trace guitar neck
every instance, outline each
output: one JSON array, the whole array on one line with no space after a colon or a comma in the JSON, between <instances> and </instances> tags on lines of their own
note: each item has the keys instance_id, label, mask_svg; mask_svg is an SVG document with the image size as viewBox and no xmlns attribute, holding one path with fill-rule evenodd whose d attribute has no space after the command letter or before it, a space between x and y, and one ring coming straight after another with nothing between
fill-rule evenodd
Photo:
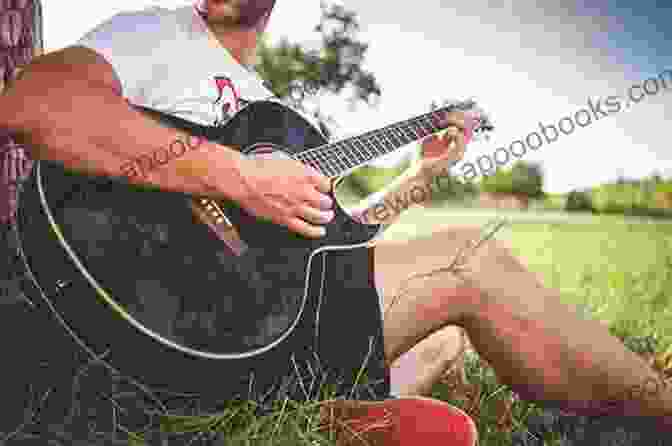
<instances>
[{"instance_id":1,"label":"guitar neck","mask_svg":"<svg viewBox=\"0 0 672 446\"><path fill-rule=\"evenodd\" d=\"M469 111L475 108L475 101L465 101L440 108L428 113L353 137L336 142L303 151L294 155L296 159L316 169L329 178L342 176L374 160L384 156L404 146L444 129L441 125L441 117L443 113L453 111ZM474 128L474 131L487 130L487 127Z\"/></svg>"}]
</instances>

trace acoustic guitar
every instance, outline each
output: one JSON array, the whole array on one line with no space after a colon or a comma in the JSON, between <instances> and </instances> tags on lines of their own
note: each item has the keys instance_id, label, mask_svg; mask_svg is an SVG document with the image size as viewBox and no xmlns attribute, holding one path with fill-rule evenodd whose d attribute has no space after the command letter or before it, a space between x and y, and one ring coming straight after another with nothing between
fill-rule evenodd
<instances>
[{"instance_id":1,"label":"acoustic guitar","mask_svg":"<svg viewBox=\"0 0 672 446\"><path fill-rule=\"evenodd\" d=\"M314 168L333 180L331 195L335 202L335 217L326 227L326 237L310 240L274 224L253 217L235 203L133 186L121 180L72 172L53 162L38 161L21 192L17 224L21 254L32 285L27 295L48 311L82 348L106 361L121 373L139 378L147 384L180 392L217 392L221 398L233 397L253 381L265 389L294 368L293 359L314 354L308 350L319 331L325 279L328 275L326 254L366 247L382 228L357 222L338 203L334 194L342 179L357 168L439 130L440 114L449 111L480 112L474 101L459 102L401 122L331 143L319 130L295 110L275 101L251 102L222 127L204 126L147 108L136 108L162 124L239 150L247 156L287 156ZM482 115L476 115L475 135L492 129L492 124ZM241 243L230 248L226 238L233 228ZM345 332L349 321L342 321Z\"/></svg>"}]
</instances>

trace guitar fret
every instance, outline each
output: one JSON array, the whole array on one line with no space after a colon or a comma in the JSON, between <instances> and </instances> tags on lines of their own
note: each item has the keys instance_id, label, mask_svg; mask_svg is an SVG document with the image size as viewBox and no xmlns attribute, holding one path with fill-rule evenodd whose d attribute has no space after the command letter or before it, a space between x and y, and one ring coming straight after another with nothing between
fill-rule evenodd
<instances>
[{"instance_id":1,"label":"guitar fret","mask_svg":"<svg viewBox=\"0 0 672 446\"><path fill-rule=\"evenodd\" d=\"M304 162L304 164L309 164L310 166L319 170L321 170L321 167L319 162L308 154L304 155L300 153L296 155L296 158L300 161Z\"/></svg>"},{"instance_id":2,"label":"guitar fret","mask_svg":"<svg viewBox=\"0 0 672 446\"><path fill-rule=\"evenodd\" d=\"M326 161L321 161L320 164L321 168L319 170L323 173L328 175L331 176L335 175L338 172L328 161L324 160Z\"/></svg>"},{"instance_id":3,"label":"guitar fret","mask_svg":"<svg viewBox=\"0 0 672 446\"><path fill-rule=\"evenodd\" d=\"M392 126L389 130L390 139L392 139L397 146L400 147L406 144L404 142L394 131L397 130L393 127Z\"/></svg>"},{"instance_id":4,"label":"guitar fret","mask_svg":"<svg viewBox=\"0 0 672 446\"><path fill-rule=\"evenodd\" d=\"M379 156L383 155L383 151L382 153L379 148L375 143L370 137L370 134L369 136L366 141L366 142L371 148L372 152Z\"/></svg>"},{"instance_id":5,"label":"guitar fret","mask_svg":"<svg viewBox=\"0 0 672 446\"><path fill-rule=\"evenodd\" d=\"M321 156L323 160L322 162L331 170L332 170L334 175L337 175L340 171L340 169L337 163L333 162L333 161L328 155L324 153L320 153L319 156Z\"/></svg>"},{"instance_id":6,"label":"guitar fret","mask_svg":"<svg viewBox=\"0 0 672 446\"><path fill-rule=\"evenodd\" d=\"M434 133L440 130L439 126L435 123L434 119L432 119L432 116L426 116L422 118L428 122L430 129L431 132Z\"/></svg>"},{"instance_id":7,"label":"guitar fret","mask_svg":"<svg viewBox=\"0 0 672 446\"><path fill-rule=\"evenodd\" d=\"M313 160L309 160L308 164L312 167L318 170L318 171L322 171L323 170L321 164L317 161Z\"/></svg>"},{"instance_id":8,"label":"guitar fret","mask_svg":"<svg viewBox=\"0 0 672 446\"><path fill-rule=\"evenodd\" d=\"M373 157L369 150L366 147L359 139L355 138L354 140L353 138L353 144L357 147L362 147L359 149L364 155L364 161L367 162L374 158Z\"/></svg>"},{"instance_id":9,"label":"guitar fret","mask_svg":"<svg viewBox=\"0 0 672 446\"><path fill-rule=\"evenodd\" d=\"M375 136L370 137L370 138L372 145L373 145L379 150L381 155L383 155L386 153L384 149L386 149L384 147L376 137L375 139Z\"/></svg>"},{"instance_id":10,"label":"guitar fret","mask_svg":"<svg viewBox=\"0 0 672 446\"><path fill-rule=\"evenodd\" d=\"M358 166L361 162L360 157L359 159L359 154L352 146L348 144L344 144L345 151L344 151L352 162L353 162L353 166L350 167Z\"/></svg>"},{"instance_id":11,"label":"guitar fret","mask_svg":"<svg viewBox=\"0 0 672 446\"><path fill-rule=\"evenodd\" d=\"M367 161L368 161L376 157L377 155L376 153L364 139L361 136L356 138L352 141L355 141L362 149L367 155Z\"/></svg>"},{"instance_id":12,"label":"guitar fret","mask_svg":"<svg viewBox=\"0 0 672 446\"><path fill-rule=\"evenodd\" d=\"M351 147L356 154L356 155L358 158L359 163L362 163L366 161L367 160L365 155L360 151L354 143L353 143Z\"/></svg>"},{"instance_id":13,"label":"guitar fret","mask_svg":"<svg viewBox=\"0 0 672 446\"><path fill-rule=\"evenodd\" d=\"M380 132L381 139L383 139L386 144L391 147L388 151L387 149L386 152L390 152L394 148L396 147L396 143L391 140L386 133L387 131L388 130L384 130Z\"/></svg>"},{"instance_id":14,"label":"guitar fret","mask_svg":"<svg viewBox=\"0 0 672 446\"><path fill-rule=\"evenodd\" d=\"M407 129L403 126L398 126L397 130L401 133L403 137L404 137L407 144L413 142L414 140L413 135L409 133Z\"/></svg>"},{"instance_id":15,"label":"guitar fret","mask_svg":"<svg viewBox=\"0 0 672 446\"><path fill-rule=\"evenodd\" d=\"M419 121L418 124L419 125L426 131L431 134L432 133L434 132L433 127L430 122L429 126L428 124L429 131L427 128L427 118L425 117L423 117L418 120Z\"/></svg>"},{"instance_id":16,"label":"guitar fret","mask_svg":"<svg viewBox=\"0 0 672 446\"><path fill-rule=\"evenodd\" d=\"M346 164L348 169L353 167L357 164L353 163L351 163L351 161L346 150L343 150L342 153L343 155L342 160L344 164Z\"/></svg>"},{"instance_id":17,"label":"guitar fret","mask_svg":"<svg viewBox=\"0 0 672 446\"><path fill-rule=\"evenodd\" d=\"M421 124L418 120L414 120L413 122L414 128L415 126L418 130L419 136L422 137L426 136L426 133L427 131Z\"/></svg>"},{"instance_id":18,"label":"guitar fret","mask_svg":"<svg viewBox=\"0 0 672 446\"><path fill-rule=\"evenodd\" d=\"M345 166L343 162L340 160L338 156L331 156L336 154L334 152L330 152L329 155L329 159L334 162L338 169L341 171L347 170L347 166Z\"/></svg>"},{"instance_id":19,"label":"guitar fret","mask_svg":"<svg viewBox=\"0 0 672 446\"><path fill-rule=\"evenodd\" d=\"M344 170L348 170L351 167L348 161L350 160L346 157L348 156L338 156L338 154L335 154L336 159L337 159L342 166L344 166ZM344 155L343 153L340 154Z\"/></svg>"},{"instance_id":20,"label":"guitar fret","mask_svg":"<svg viewBox=\"0 0 672 446\"><path fill-rule=\"evenodd\" d=\"M419 139L420 137L420 136L412 126L410 122L407 127L408 129L414 137L414 139Z\"/></svg>"},{"instance_id":21,"label":"guitar fret","mask_svg":"<svg viewBox=\"0 0 672 446\"><path fill-rule=\"evenodd\" d=\"M317 152L317 155L320 162L328 166L332 167L332 164L329 159L325 154L321 152Z\"/></svg>"},{"instance_id":22,"label":"guitar fret","mask_svg":"<svg viewBox=\"0 0 672 446\"><path fill-rule=\"evenodd\" d=\"M361 157L361 155L353 146L349 145L347 146L348 150L348 153L351 155L354 162L356 166L359 166L363 161Z\"/></svg>"},{"instance_id":23,"label":"guitar fret","mask_svg":"<svg viewBox=\"0 0 672 446\"><path fill-rule=\"evenodd\" d=\"M413 136L408 134L407 130L403 124L397 127L397 129L402 135L406 140L408 144L414 140Z\"/></svg>"},{"instance_id":24,"label":"guitar fret","mask_svg":"<svg viewBox=\"0 0 672 446\"><path fill-rule=\"evenodd\" d=\"M428 131L422 124L422 121L418 119L416 119L415 121L414 119L414 124L419 128L421 133L421 137L424 137L430 134L431 132L432 131Z\"/></svg>"},{"instance_id":25,"label":"guitar fret","mask_svg":"<svg viewBox=\"0 0 672 446\"><path fill-rule=\"evenodd\" d=\"M310 157L312 161L319 165L320 166L322 166L324 160L320 159L320 156L316 154L317 155L313 157L313 156Z\"/></svg>"},{"instance_id":26,"label":"guitar fret","mask_svg":"<svg viewBox=\"0 0 672 446\"><path fill-rule=\"evenodd\" d=\"M306 163L312 160L310 158L307 154L305 155L301 153L299 153L294 156L300 161Z\"/></svg>"}]
</instances>

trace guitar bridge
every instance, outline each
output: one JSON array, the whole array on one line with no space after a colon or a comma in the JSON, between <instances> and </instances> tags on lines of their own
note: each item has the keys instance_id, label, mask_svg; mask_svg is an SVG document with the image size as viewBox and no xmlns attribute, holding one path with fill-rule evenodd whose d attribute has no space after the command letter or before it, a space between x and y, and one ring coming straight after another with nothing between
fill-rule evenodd
<instances>
[{"instance_id":1,"label":"guitar bridge","mask_svg":"<svg viewBox=\"0 0 672 446\"><path fill-rule=\"evenodd\" d=\"M220 240L222 240L235 256L241 256L247 248L246 243L241 239L237 230L224 213L216 201L208 198L200 198L198 199L190 199L190 205L197 218L208 226Z\"/></svg>"}]
</instances>

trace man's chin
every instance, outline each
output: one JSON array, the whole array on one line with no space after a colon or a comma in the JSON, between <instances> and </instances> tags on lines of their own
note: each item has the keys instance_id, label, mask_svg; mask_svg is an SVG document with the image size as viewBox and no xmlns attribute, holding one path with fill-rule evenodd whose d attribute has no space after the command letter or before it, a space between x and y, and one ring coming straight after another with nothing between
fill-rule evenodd
<instances>
[{"instance_id":1,"label":"man's chin","mask_svg":"<svg viewBox=\"0 0 672 446\"><path fill-rule=\"evenodd\" d=\"M221 0L223 1L213 1L209 2L207 10L208 22L214 24L240 28L245 29L251 29L257 27L269 10L273 5L273 0L260 0L247 2L239 1L238 2Z\"/></svg>"}]
</instances>

